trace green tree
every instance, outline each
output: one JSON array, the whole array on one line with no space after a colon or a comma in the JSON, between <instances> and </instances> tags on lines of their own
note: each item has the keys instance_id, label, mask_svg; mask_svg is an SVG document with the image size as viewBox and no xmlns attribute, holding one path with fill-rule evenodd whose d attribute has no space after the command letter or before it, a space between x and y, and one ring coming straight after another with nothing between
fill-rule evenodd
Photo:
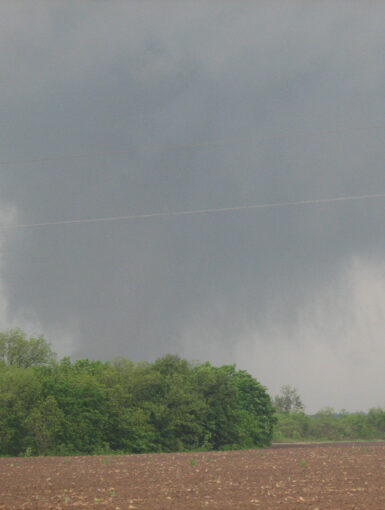
<instances>
[{"instance_id":1,"label":"green tree","mask_svg":"<svg viewBox=\"0 0 385 510\"><path fill-rule=\"evenodd\" d=\"M277 424L274 430L273 440L279 442L302 441L312 439L311 433L314 432L314 426L312 430L312 425L314 421L313 418L308 416L303 413L291 413L287 412L285 413L279 413L277 416L278 419Z\"/></svg>"},{"instance_id":2,"label":"green tree","mask_svg":"<svg viewBox=\"0 0 385 510\"><path fill-rule=\"evenodd\" d=\"M49 344L42 335L28 338L24 332L19 329L14 329L0 333L0 359L5 365L9 365L26 368L34 366L41 366L51 364L55 359L55 354L53 353Z\"/></svg>"},{"instance_id":3,"label":"green tree","mask_svg":"<svg viewBox=\"0 0 385 510\"><path fill-rule=\"evenodd\" d=\"M373 429L382 437L384 437L385 435L385 410L381 408L373 408L369 410L368 417L368 422Z\"/></svg>"},{"instance_id":4,"label":"green tree","mask_svg":"<svg viewBox=\"0 0 385 510\"><path fill-rule=\"evenodd\" d=\"M91 361L84 359L73 362L67 357L55 363L53 353L43 337L28 338L19 329L0 334L0 455L20 455L28 451L40 455L63 454L90 454L114 451L139 453L148 452L224 449L261 446L269 443L274 419L274 410L264 387L245 371L236 371L235 366L215 367L208 363L194 365L177 356L167 355L151 363L137 363L121 358L112 362Z\"/></svg>"},{"instance_id":5,"label":"green tree","mask_svg":"<svg viewBox=\"0 0 385 510\"><path fill-rule=\"evenodd\" d=\"M234 373L234 377L238 390L238 395L240 406L243 412L242 427L243 427L242 434L243 437L241 446L247 446L251 447L260 446L268 446L271 442L274 427L276 423L275 409L267 392L265 387L262 385L246 371L241 370Z\"/></svg>"},{"instance_id":6,"label":"green tree","mask_svg":"<svg viewBox=\"0 0 385 510\"><path fill-rule=\"evenodd\" d=\"M44 399L50 396L54 397L65 418L62 425L63 448L62 453L83 453L88 454L97 452L106 446L106 426L109 419L107 393L106 387L99 379L103 364L86 360L81 360L71 364L67 358L60 363L48 370L40 369L42 383L43 387L42 392Z\"/></svg>"},{"instance_id":7,"label":"green tree","mask_svg":"<svg viewBox=\"0 0 385 510\"><path fill-rule=\"evenodd\" d=\"M154 364L140 364L135 371L131 380L132 406L141 409L148 417L149 423L154 434L153 440L161 451L178 451L198 448L202 445L204 436L201 418L205 404L193 383L193 371L191 366L187 361L172 355L167 355L156 360Z\"/></svg>"},{"instance_id":8,"label":"green tree","mask_svg":"<svg viewBox=\"0 0 385 510\"><path fill-rule=\"evenodd\" d=\"M279 413L304 412L305 407L301 400L301 399L296 388L292 387L289 385L284 385L281 389L281 393L274 398L274 406Z\"/></svg>"},{"instance_id":9,"label":"green tree","mask_svg":"<svg viewBox=\"0 0 385 510\"><path fill-rule=\"evenodd\" d=\"M63 431L63 427L65 418L64 413L59 407L53 395L48 397L33 408L27 417L25 424L26 424L27 433L30 437L31 443L31 448L39 455L45 455L56 452L60 442Z\"/></svg>"},{"instance_id":10,"label":"green tree","mask_svg":"<svg viewBox=\"0 0 385 510\"><path fill-rule=\"evenodd\" d=\"M200 418L204 431L204 443L207 448L218 450L222 449L233 448L239 445L241 437L241 424L242 420L241 409L238 397L238 389L236 381L234 377L235 371L235 365L227 366L215 367L208 363L197 366L194 371L194 385L200 397L203 401L202 413Z\"/></svg>"},{"instance_id":11,"label":"green tree","mask_svg":"<svg viewBox=\"0 0 385 510\"><path fill-rule=\"evenodd\" d=\"M23 452L29 445L27 441L28 431L26 420L29 414L39 401L41 393L41 383L32 369L12 367L3 367L0 371L0 454L5 455L18 455Z\"/></svg>"}]
</instances>

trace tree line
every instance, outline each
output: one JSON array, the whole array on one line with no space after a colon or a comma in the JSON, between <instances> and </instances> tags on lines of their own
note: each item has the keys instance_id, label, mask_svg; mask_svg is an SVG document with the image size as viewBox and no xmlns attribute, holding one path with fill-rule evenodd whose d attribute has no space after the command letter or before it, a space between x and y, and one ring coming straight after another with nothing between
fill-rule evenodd
<instances>
[{"instance_id":1,"label":"tree line","mask_svg":"<svg viewBox=\"0 0 385 510\"><path fill-rule=\"evenodd\" d=\"M270 445L276 420L274 406L265 388L245 370L236 370L234 365L216 367L208 363L191 363L174 355L167 355L151 363L136 363L123 357L110 362L83 360L72 361L67 357L57 360L48 343L42 336L28 338L20 329L0 333L0 455L74 455L78 454L168 452L177 451L236 449L260 447Z\"/></svg>"},{"instance_id":2,"label":"tree line","mask_svg":"<svg viewBox=\"0 0 385 510\"><path fill-rule=\"evenodd\" d=\"M286 384L281 388L281 393L274 398L274 406L277 412L277 423L274 430L273 441L280 442L348 441L361 440L385 440L385 410L379 407L370 409L368 413L360 412L349 413L345 409L337 413L332 407L327 407L312 415L304 414L305 407L296 389Z\"/></svg>"},{"instance_id":3,"label":"tree line","mask_svg":"<svg viewBox=\"0 0 385 510\"><path fill-rule=\"evenodd\" d=\"M271 400L264 386L244 370L236 370L234 365L214 366L209 363L191 363L174 355L167 355L151 363L136 363L123 357L109 362L82 360L72 361L67 357L58 360L43 336L29 337L19 329L0 333L0 456L38 455L64 455L118 453L137 453L254 448L267 446L272 442L353 440L362 439L385 439L385 410L376 407L367 413L336 412L330 408L326 408L313 415L304 414L305 408L296 389L289 386L283 386L280 394Z\"/></svg>"}]
</instances>

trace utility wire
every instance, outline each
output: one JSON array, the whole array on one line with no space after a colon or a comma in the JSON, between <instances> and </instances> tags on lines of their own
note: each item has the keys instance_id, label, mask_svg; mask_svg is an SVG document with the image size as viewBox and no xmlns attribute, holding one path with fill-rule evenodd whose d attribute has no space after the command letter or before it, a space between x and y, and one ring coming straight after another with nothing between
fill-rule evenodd
<instances>
[{"instance_id":1,"label":"utility wire","mask_svg":"<svg viewBox=\"0 0 385 510\"><path fill-rule=\"evenodd\" d=\"M380 194L371 194L351 196L345 196L282 202L261 203L218 208L198 209L148 213L109 217L102 217L68 220L52 221L37 223L13 224L0 224L0 230L3 231L13 229L27 229L31 228L55 226L78 224L97 223L156 218L183 216L232 212L247 210L251 210L295 206L302 206L331 203L385 198L385 193Z\"/></svg>"},{"instance_id":2,"label":"utility wire","mask_svg":"<svg viewBox=\"0 0 385 510\"><path fill-rule=\"evenodd\" d=\"M256 143L267 141L291 138L297 136L310 137L333 134L339 134L345 132L376 130L385 130L385 125L369 125L358 127L349 127L331 130L295 131L268 136L260 136L256 135L248 137L208 140L194 143L154 145L147 144L141 145L137 145L130 149L120 149L106 148L102 151L98 151L80 154L46 155L47 156L24 158L17 158L1 161L0 164L5 166L17 164L40 163L55 161L79 159L86 159L96 157L110 156L129 153L136 149L153 150L162 150L166 148L175 150L181 148L193 148L217 146L223 145L244 143L253 141Z\"/></svg>"}]
</instances>

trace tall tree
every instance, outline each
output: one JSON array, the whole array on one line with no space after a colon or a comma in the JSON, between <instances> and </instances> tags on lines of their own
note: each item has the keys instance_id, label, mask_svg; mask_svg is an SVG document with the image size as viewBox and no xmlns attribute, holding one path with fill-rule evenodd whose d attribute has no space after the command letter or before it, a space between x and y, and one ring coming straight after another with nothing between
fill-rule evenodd
<instances>
[{"instance_id":1,"label":"tall tree","mask_svg":"<svg viewBox=\"0 0 385 510\"><path fill-rule=\"evenodd\" d=\"M281 393L274 398L274 405L277 411L282 413L299 412L303 412L305 408L304 404L303 404L296 388L292 387L289 385L284 385L281 389Z\"/></svg>"},{"instance_id":2,"label":"tall tree","mask_svg":"<svg viewBox=\"0 0 385 510\"><path fill-rule=\"evenodd\" d=\"M50 364L55 360L56 356L51 349L50 344L46 341L42 335L36 337L32 336L29 339L24 332L19 329L13 329L0 333L0 359L5 365L9 365L26 368L34 366L41 366Z\"/></svg>"},{"instance_id":3,"label":"tall tree","mask_svg":"<svg viewBox=\"0 0 385 510\"><path fill-rule=\"evenodd\" d=\"M245 370L240 370L235 372L234 376L238 389L238 397L243 416L242 425L242 430L243 436L242 440L243 446L248 446L252 447L259 446L265 446L270 445L276 420L275 410L270 397L267 392L265 387L263 386Z\"/></svg>"}]
</instances>

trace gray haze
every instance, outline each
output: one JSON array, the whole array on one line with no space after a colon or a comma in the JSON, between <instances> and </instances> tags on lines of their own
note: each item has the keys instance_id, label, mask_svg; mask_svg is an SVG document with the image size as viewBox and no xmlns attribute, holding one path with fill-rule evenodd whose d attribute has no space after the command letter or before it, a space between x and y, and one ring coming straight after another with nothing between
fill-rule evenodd
<instances>
[{"instance_id":1,"label":"gray haze","mask_svg":"<svg viewBox=\"0 0 385 510\"><path fill-rule=\"evenodd\" d=\"M378 3L330 2L157 2L77 1L18 2L4 0L0 6L0 110L1 142L0 195L1 223L27 223L195 209L385 192L385 65L385 6ZM328 405L355 410L384 404L385 314L385 199L235 212L1 231L0 328L20 326L31 332L44 332L60 355L107 359L122 355L137 360L150 360L169 352L218 364L234 362L253 373L274 395L283 384L296 385L309 411ZM34 160L82 154L89 157Z\"/></svg>"}]
</instances>

